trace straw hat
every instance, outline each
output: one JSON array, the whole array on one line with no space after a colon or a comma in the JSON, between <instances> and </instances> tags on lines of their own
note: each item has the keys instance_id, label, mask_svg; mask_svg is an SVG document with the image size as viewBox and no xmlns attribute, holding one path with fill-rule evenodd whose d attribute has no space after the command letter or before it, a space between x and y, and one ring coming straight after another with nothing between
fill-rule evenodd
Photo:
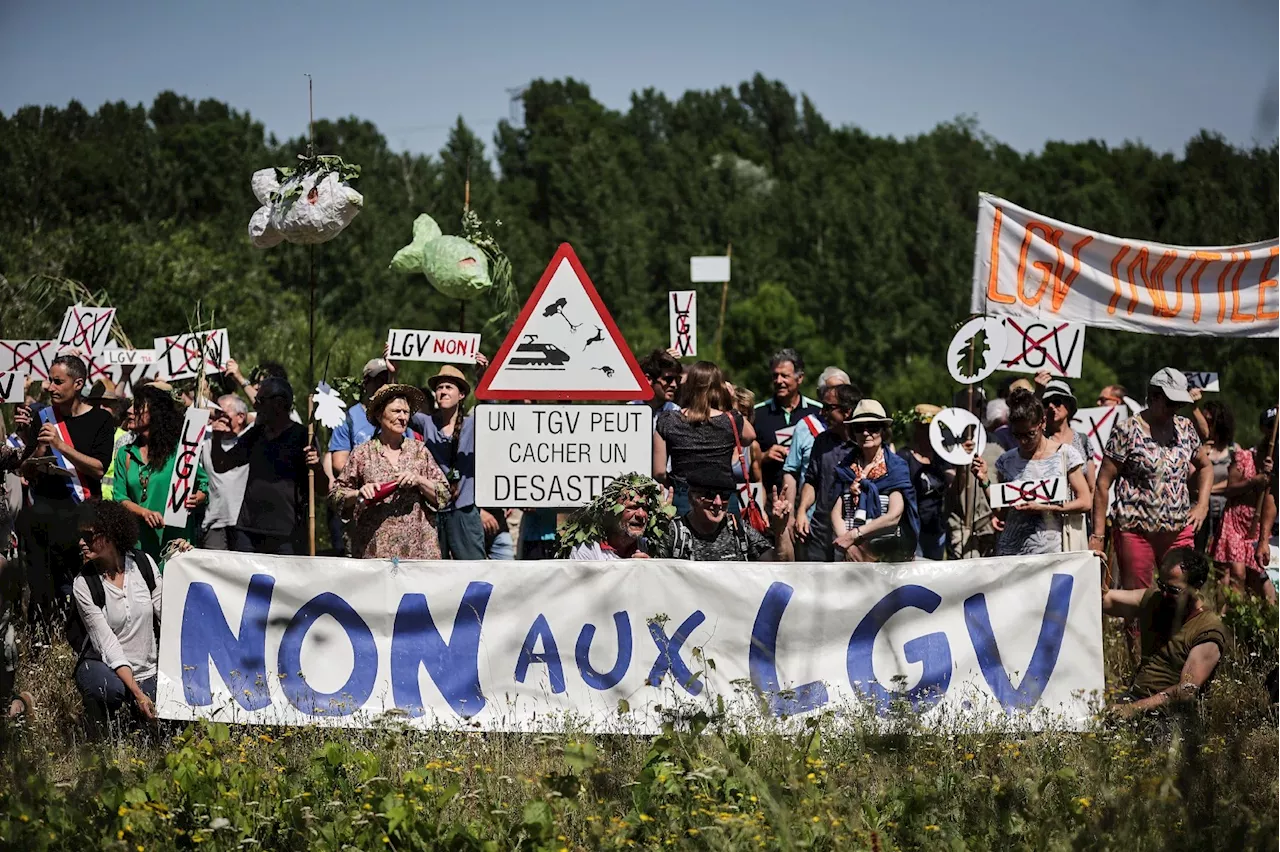
<instances>
[{"instance_id":1,"label":"straw hat","mask_svg":"<svg viewBox=\"0 0 1280 852\"><path fill-rule=\"evenodd\" d=\"M461 393L464 398L470 393L470 385L464 374L457 368L452 365L447 364L442 366L439 372L428 380L427 385L434 393L439 383L446 380L459 386Z\"/></svg>"},{"instance_id":2,"label":"straw hat","mask_svg":"<svg viewBox=\"0 0 1280 852\"><path fill-rule=\"evenodd\" d=\"M893 422L887 414L884 408L878 401L871 399L864 399L857 405L848 421L849 424L870 422L884 424Z\"/></svg>"},{"instance_id":3,"label":"straw hat","mask_svg":"<svg viewBox=\"0 0 1280 852\"><path fill-rule=\"evenodd\" d=\"M921 423L926 424L930 423L935 416L943 409L940 406L922 403L915 406L914 411Z\"/></svg>"},{"instance_id":4,"label":"straw hat","mask_svg":"<svg viewBox=\"0 0 1280 852\"><path fill-rule=\"evenodd\" d=\"M370 399L367 408L368 420L376 427L379 423L384 409L393 399L401 398L406 400L410 408L410 417L425 406L425 395L418 388L404 384L388 384L377 390Z\"/></svg>"}]
</instances>

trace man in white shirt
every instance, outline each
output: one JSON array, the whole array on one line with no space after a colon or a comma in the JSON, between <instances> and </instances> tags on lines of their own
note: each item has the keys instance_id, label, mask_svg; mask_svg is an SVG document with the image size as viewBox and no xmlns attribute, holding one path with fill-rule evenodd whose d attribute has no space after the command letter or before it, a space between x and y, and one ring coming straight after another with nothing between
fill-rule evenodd
<instances>
[{"instance_id":1,"label":"man in white shirt","mask_svg":"<svg viewBox=\"0 0 1280 852\"><path fill-rule=\"evenodd\" d=\"M212 441L221 441L224 451L234 447L248 427L248 409L243 399L233 393L219 398L217 405L211 407L209 430L201 450L203 465L209 480L209 502L202 526L201 546L206 549L230 550L233 530L240 513L249 466L236 467L222 473L217 473L212 463Z\"/></svg>"}]
</instances>

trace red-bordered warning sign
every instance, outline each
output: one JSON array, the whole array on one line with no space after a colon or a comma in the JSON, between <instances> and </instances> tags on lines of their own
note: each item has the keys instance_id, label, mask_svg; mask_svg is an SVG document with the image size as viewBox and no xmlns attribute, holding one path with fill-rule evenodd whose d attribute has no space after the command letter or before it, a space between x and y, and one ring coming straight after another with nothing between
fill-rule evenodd
<instances>
[{"instance_id":1,"label":"red-bordered warning sign","mask_svg":"<svg viewBox=\"0 0 1280 852\"><path fill-rule=\"evenodd\" d=\"M477 388L476 398L488 400L648 400L653 390L571 246L567 242L559 247Z\"/></svg>"}]
</instances>

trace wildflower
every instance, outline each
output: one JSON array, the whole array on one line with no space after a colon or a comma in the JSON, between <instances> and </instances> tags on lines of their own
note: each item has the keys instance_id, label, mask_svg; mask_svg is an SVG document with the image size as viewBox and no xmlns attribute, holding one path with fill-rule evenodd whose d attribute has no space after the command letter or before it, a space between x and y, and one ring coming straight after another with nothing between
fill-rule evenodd
<instances>
[{"instance_id":1,"label":"wildflower","mask_svg":"<svg viewBox=\"0 0 1280 852\"><path fill-rule=\"evenodd\" d=\"M1079 804L1081 808L1089 808L1092 803L1091 797L1086 796L1076 799L1077 804Z\"/></svg>"},{"instance_id":2,"label":"wildflower","mask_svg":"<svg viewBox=\"0 0 1280 852\"><path fill-rule=\"evenodd\" d=\"M687 828L687 833L692 836L696 836L700 833L698 828Z\"/></svg>"},{"instance_id":3,"label":"wildflower","mask_svg":"<svg viewBox=\"0 0 1280 852\"><path fill-rule=\"evenodd\" d=\"M927 831L940 831L940 827L935 824L928 824L923 828Z\"/></svg>"},{"instance_id":4,"label":"wildflower","mask_svg":"<svg viewBox=\"0 0 1280 852\"><path fill-rule=\"evenodd\" d=\"M390 842L389 838L387 835L383 835L382 838L382 843L387 844L391 843Z\"/></svg>"},{"instance_id":5,"label":"wildflower","mask_svg":"<svg viewBox=\"0 0 1280 852\"><path fill-rule=\"evenodd\" d=\"M971 752L967 752L963 758L967 761L973 760L975 758L975 754Z\"/></svg>"},{"instance_id":6,"label":"wildflower","mask_svg":"<svg viewBox=\"0 0 1280 852\"><path fill-rule=\"evenodd\" d=\"M128 809L126 805L122 804L118 807L117 815L123 817L128 813Z\"/></svg>"},{"instance_id":7,"label":"wildflower","mask_svg":"<svg viewBox=\"0 0 1280 852\"><path fill-rule=\"evenodd\" d=\"M29 821L29 816L25 814L21 814L19 818L24 823Z\"/></svg>"}]
</instances>

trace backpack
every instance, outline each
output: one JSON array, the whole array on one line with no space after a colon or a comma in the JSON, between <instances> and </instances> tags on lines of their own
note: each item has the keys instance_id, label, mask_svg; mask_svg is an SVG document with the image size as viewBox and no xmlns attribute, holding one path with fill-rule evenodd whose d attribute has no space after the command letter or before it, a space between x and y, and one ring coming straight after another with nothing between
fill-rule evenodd
<instances>
[{"instance_id":1,"label":"backpack","mask_svg":"<svg viewBox=\"0 0 1280 852\"><path fill-rule=\"evenodd\" d=\"M100 655L91 642L87 631L77 613L74 623L68 623L69 634L79 634L70 636L73 647L78 643L80 647L80 659L101 659ZM106 609L106 594L101 574L90 566L80 574L85 580L93 603L100 609ZM134 560L150 592L154 592L156 587L155 564L149 555L139 549L133 549L128 552ZM155 622L154 627L158 641L159 635L159 623Z\"/></svg>"},{"instance_id":2,"label":"backpack","mask_svg":"<svg viewBox=\"0 0 1280 852\"><path fill-rule=\"evenodd\" d=\"M671 525L671 559L694 560L693 551L693 535L686 522L680 519ZM736 516L729 514L727 520L733 533L739 557L738 561L749 562L749 545L745 528Z\"/></svg>"}]
</instances>

